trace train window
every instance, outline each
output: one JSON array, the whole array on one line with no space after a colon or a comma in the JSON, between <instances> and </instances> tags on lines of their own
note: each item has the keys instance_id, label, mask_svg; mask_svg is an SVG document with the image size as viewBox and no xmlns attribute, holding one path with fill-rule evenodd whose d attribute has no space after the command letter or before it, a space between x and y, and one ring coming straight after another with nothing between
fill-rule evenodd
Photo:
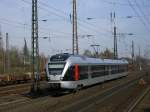
<instances>
[{"instance_id":1,"label":"train window","mask_svg":"<svg viewBox=\"0 0 150 112\"><path fill-rule=\"evenodd\" d=\"M93 78L103 76L105 75L105 66L103 65L94 65L96 66L91 66L91 77Z\"/></svg>"},{"instance_id":2,"label":"train window","mask_svg":"<svg viewBox=\"0 0 150 112\"><path fill-rule=\"evenodd\" d=\"M118 73L120 73L120 65L116 65L118 66Z\"/></svg>"},{"instance_id":3,"label":"train window","mask_svg":"<svg viewBox=\"0 0 150 112\"><path fill-rule=\"evenodd\" d=\"M57 62L62 61L64 61L68 59L71 55L67 53L63 53L65 54L57 54L51 57L50 60L51 61L55 61L53 62L59 61Z\"/></svg>"},{"instance_id":4,"label":"train window","mask_svg":"<svg viewBox=\"0 0 150 112\"><path fill-rule=\"evenodd\" d=\"M125 72L128 71L128 65L125 65Z\"/></svg>"},{"instance_id":5,"label":"train window","mask_svg":"<svg viewBox=\"0 0 150 112\"><path fill-rule=\"evenodd\" d=\"M124 72L125 70L125 66L123 65L121 65L121 72Z\"/></svg>"},{"instance_id":6,"label":"train window","mask_svg":"<svg viewBox=\"0 0 150 112\"><path fill-rule=\"evenodd\" d=\"M119 73L123 72L122 71L122 65L119 65Z\"/></svg>"},{"instance_id":7,"label":"train window","mask_svg":"<svg viewBox=\"0 0 150 112\"><path fill-rule=\"evenodd\" d=\"M51 75L61 75L65 65L65 63L49 63L48 68L50 76Z\"/></svg>"},{"instance_id":8,"label":"train window","mask_svg":"<svg viewBox=\"0 0 150 112\"><path fill-rule=\"evenodd\" d=\"M74 81L75 77L74 79L74 72L75 68L76 67L73 66L69 67L63 79L65 81Z\"/></svg>"},{"instance_id":9,"label":"train window","mask_svg":"<svg viewBox=\"0 0 150 112\"><path fill-rule=\"evenodd\" d=\"M124 67L125 66L121 65L121 74L124 70Z\"/></svg>"},{"instance_id":10,"label":"train window","mask_svg":"<svg viewBox=\"0 0 150 112\"><path fill-rule=\"evenodd\" d=\"M87 79L88 77L88 66L79 66L79 80Z\"/></svg>"},{"instance_id":11,"label":"train window","mask_svg":"<svg viewBox=\"0 0 150 112\"><path fill-rule=\"evenodd\" d=\"M79 80L83 80L88 78L88 66L78 66L79 68L78 67L79 75ZM66 73L63 79L65 81L74 81L75 77L74 79L75 67L73 66L69 68Z\"/></svg>"},{"instance_id":12,"label":"train window","mask_svg":"<svg viewBox=\"0 0 150 112\"><path fill-rule=\"evenodd\" d=\"M105 75L109 75L109 66L107 65L105 65Z\"/></svg>"},{"instance_id":13,"label":"train window","mask_svg":"<svg viewBox=\"0 0 150 112\"><path fill-rule=\"evenodd\" d=\"M111 65L111 74L115 74L115 65Z\"/></svg>"},{"instance_id":14,"label":"train window","mask_svg":"<svg viewBox=\"0 0 150 112\"><path fill-rule=\"evenodd\" d=\"M127 65L123 65L123 72L129 71L128 70Z\"/></svg>"},{"instance_id":15,"label":"train window","mask_svg":"<svg viewBox=\"0 0 150 112\"><path fill-rule=\"evenodd\" d=\"M128 67L127 65L119 65L119 69L118 72L121 73L127 71L128 70L127 66Z\"/></svg>"},{"instance_id":16,"label":"train window","mask_svg":"<svg viewBox=\"0 0 150 112\"><path fill-rule=\"evenodd\" d=\"M111 68L111 74L115 74L119 72L119 68L118 65L112 65Z\"/></svg>"}]
</instances>

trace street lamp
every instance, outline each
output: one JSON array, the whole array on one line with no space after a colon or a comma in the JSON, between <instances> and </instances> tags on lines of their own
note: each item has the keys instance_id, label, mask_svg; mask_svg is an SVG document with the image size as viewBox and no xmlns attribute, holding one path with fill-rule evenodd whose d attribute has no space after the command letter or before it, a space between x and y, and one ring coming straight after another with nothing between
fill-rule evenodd
<instances>
[{"instance_id":1,"label":"street lamp","mask_svg":"<svg viewBox=\"0 0 150 112\"><path fill-rule=\"evenodd\" d=\"M90 38L88 37L93 37L95 35L86 34L88 35L80 35L77 37L86 38L84 37Z\"/></svg>"},{"instance_id":2,"label":"street lamp","mask_svg":"<svg viewBox=\"0 0 150 112\"><path fill-rule=\"evenodd\" d=\"M48 37L39 37L45 39L50 38Z\"/></svg>"},{"instance_id":3,"label":"street lamp","mask_svg":"<svg viewBox=\"0 0 150 112\"><path fill-rule=\"evenodd\" d=\"M46 19L44 19L40 21L46 22L49 20Z\"/></svg>"},{"instance_id":4,"label":"street lamp","mask_svg":"<svg viewBox=\"0 0 150 112\"><path fill-rule=\"evenodd\" d=\"M134 17L132 16L126 16L126 18L130 18L129 19Z\"/></svg>"},{"instance_id":5,"label":"street lamp","mask_svg":"<svg viewBox=\"0 0 150 112\"><path fill-rule=\"evenodd\" d=\"M87 17L89 18L85 18L88 20L92 20L94 18Z\"/></svg>"},{"instance_id":6,"label":"street lamp","mask_svg":"<svg viewBox=\"0 0 150 112\"><path fill-rule=\"evenodd\" d=\"M135 35L132 33L128 33L128 35L133 36L131 35Z\"/></svg>"},{"instance_id":7,"label":"street lamp","mask_svg":"<svg viewBox=\"0 0 150 112\"><path fill-rule=\"evenodd\" d=\"M49 20L47 19L42 19L40 20L37 21L47 22Z\"/></svg>"}]
</instances>

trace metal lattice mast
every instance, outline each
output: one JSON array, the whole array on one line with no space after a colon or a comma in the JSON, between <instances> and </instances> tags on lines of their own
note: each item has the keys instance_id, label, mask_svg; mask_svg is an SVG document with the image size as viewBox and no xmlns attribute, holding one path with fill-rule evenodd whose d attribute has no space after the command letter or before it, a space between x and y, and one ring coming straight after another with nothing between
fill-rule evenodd
<instances>
[{"instance_id":1,"label":"metal lattice mast","mask_svg":"<svg viewBox=\"0 0 150 112\"><path fill-rule=\"evenodd\" d=\"M132 57L132 64L134 64L135 57L134 56L134 41L132 39L132 55L131 53Z\"/></svg>"},{"instance_id":2,"label":"metal lattice mast","mask_svg":"<svg viewBox=\"0 0 150 112\"><path fill-rule=\"evenodd\" d=\"M9 53L9 37L7 32L6 34L6 51L5 64L6 67L5 68L7 73L11 72L10 71L10 66Z\"/></svg>"},{"instance_id":3,"label":"metal lattice mast","mask_svg":"<svg viewBox=\"0 0 150 112\"><path fill-rule=\"evenodd\" d=\"M78 38L77 25L77 17L76 4L76 0L73 0L73 38L72 42L73 48L72 47L73 53L74 54L78 54L79 53L78 42Z\"/></svg>"},{"instance_id":4,"label":"metal lattice mast","mask_svg":"<svg viewBox=\"0 0 150 112\"><path fill-rule=\"evenodd\" d=\"M4 55L5 57L4 52L3 43L3 39L1 26L0 24L0 50L2 58L2 65L3 63L2 70L3 68L2 73L6 72L5 71L5 60Z\"/></svg>"},{"instance_id":5,"label":"metal lattice mast","mask_svg":"<svg viewBox=\"0 0 150 112\"><path fill-rule=\"evenodd\" d=\"M32 90L37 91L39 88L39 53L38 38L38 17L37 4L37 0L32 0L32 38L31 36L32 44L32 67L33 75L32 73L33 79L33 83Z\"/></svg>"},{"instance_id":6,"label":"metal lattice mast","mask_svg":"<svg viewBox=\"0 0 150 112\"><path fill-rule=\"evenodd\" d=\"M4 49L3 48L3 41L2 36L1 25L0 26L0 50Z\"/></svg>"},{"instance_id":7,"label":"metal lattice mast","mask_svg":"<svg viewBox=\"0 0 150 112\"><path fill-rule=\"evenodd\" d=\"M116 25L115 21L116 22L115 18L116 20L116 17L115 12L113 13L111 13L110 17L111 15L111 24L112 22L114 26L113 29L114 43L114 59L117 59L118 57L118 51L117 38ZM112 27L111 26L111 28L112 28Z\"/></svg>"},{"instance_id":8,"label":"metal lattice mast","mask_svg":"<svg viewBox=\"0 0 150 112\"><path fill-rule=\"evenodd\" d=\"M117 59L118 58L118 54L117 41L116 28L116 26L114 26L114 59Z\"/></svg>"}]
</instances>

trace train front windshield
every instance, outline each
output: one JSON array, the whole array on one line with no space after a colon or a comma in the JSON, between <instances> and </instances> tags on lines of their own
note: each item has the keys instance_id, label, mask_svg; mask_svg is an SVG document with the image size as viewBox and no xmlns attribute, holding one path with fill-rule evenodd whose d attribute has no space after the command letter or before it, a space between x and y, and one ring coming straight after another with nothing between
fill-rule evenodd
<instances>
[{"instance_id":1,"label":"train front windshield","mask_svg":"<svg viewBox=\"0 0 150 112\"><path fill-rule=\"evenodd\" d=\"M49 63L48 68L50 76L51 75L61 75L65 65L65 63Z\"/></svg>"}]
</instances>

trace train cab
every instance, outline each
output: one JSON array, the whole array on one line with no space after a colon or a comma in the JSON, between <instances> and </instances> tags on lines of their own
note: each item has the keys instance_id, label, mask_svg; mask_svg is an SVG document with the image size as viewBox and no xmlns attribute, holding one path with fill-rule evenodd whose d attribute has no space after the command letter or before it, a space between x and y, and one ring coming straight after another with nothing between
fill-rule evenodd
<instances>
[{"instance_id":1,"label":"train cab","mask_svg":"<svg viewBox=\"0 0 150 112\"><path fill-rule=\"evenodd\" d=\"M65 53L63 54L57 54L52 56L49 60L47 64L46 70L48 82L50 85L50 86L55 88L55 86L58 87L58 85L61 86L60 83L60 81L64 80L63 79L63 75L62 75L67 68L66 67L66 61L71 55L72 54Z\"/></svg>"}]
</instances>

